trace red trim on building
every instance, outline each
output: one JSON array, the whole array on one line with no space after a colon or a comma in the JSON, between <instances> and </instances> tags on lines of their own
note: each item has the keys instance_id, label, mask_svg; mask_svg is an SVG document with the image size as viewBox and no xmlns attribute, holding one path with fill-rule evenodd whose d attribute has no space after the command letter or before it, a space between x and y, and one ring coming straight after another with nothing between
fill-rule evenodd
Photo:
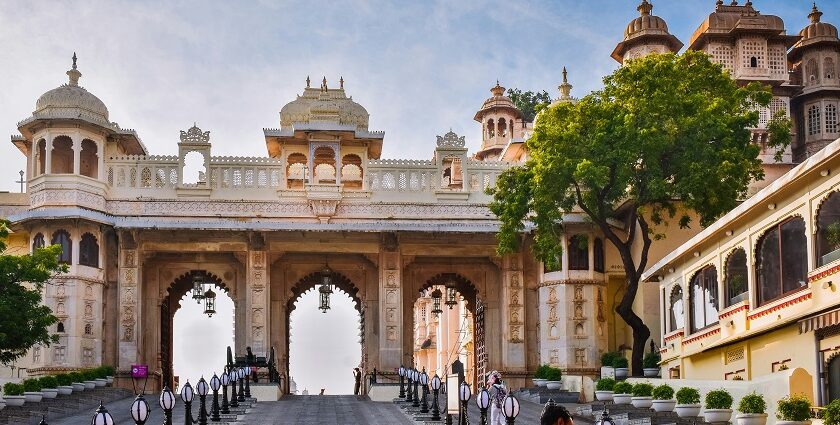
<instances>
[{"instance_id":1,"label":"red trim on building","mask_svg":"<svg viewBox=\"0 0 840 425\"><path fill-rule=\"evenodd\" d=\"M808 277L808 282L810 283L820 279L840 272L840 264L839 264L818 273L812 275Z\"/></svg>"},{"instance_id":2,"label":"red trim on building","mask_svg":"<svg viewBox=\"0 0 840 425\"><path fill-rule=\"evenodd\" d=\"M663 339L666 343L674 340L683 335L684 331L685 330L678 330L671 333L673 334L665 335Z\"/></svg>"},{"instance_id":3,"label":"red trim on building","mask_svg":"<svg viewBox=\"0 0 840 425\"><path fill-rule=\"evenodd\" d=\"M736 308L726 311L723 312L719 314L719 319L722 319L730 316L742 311L747 310L750 308L749 304L745 304Z\"/></svg>"},{"instance_id":4,"label":"red trim on building","mask_svg":"<svg viewBox=\"0 0 840 425\"><path fill-rule=\"evenodd\" d=\"M748 319L752 320L772 313L812 298L813 293L809 292L802 295L780 303L771 306L762 310L757 311L752 314L748 315Z\"/></svg>"},{"instance_id":5,"label":"red trim on building","mask_svg":"<svg viewBox=\"0 0 840 425\"><path fill-rule=\"evenodd\" d=\"M721 332L720 326L705 333L695 336L692 337L683 341L682 344L685 345L692 343L699 340Z\"/></svg>"}]
</instances>

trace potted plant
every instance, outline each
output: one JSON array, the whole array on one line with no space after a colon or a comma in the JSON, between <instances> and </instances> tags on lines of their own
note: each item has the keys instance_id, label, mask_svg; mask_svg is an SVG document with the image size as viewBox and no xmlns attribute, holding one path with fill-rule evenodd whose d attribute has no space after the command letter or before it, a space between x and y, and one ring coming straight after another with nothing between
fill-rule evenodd
<instances>
[{"instance_id":1,"label":"potted plant","mask_svg":"<svg viewBox=\"0 0 840 425\"><path fill-rule=\"evenodd\" d=\"M739 402L738 409L736 409L740 412L736 417L737 425L765 425L767 420L766 407L766 402L763 396L754 392L744 396Z\"/></svg>"},{"instance_id":2,"label":"potted plant","mask_svg":"<svg viewBox=\"0 0 840 425\"><path fill-rule=\"evenodd\" d=\"M821 264L826 264L839 258L840 258L840 237L840 222L833 222L825 227L823 234L826 242L830 249L829 252L821 257Z\"/></svg>"},{"instance_id":3,"label":"potted plant","mask_svg":"<svg viewBox=\"0 0 840 425\"><path fill-rule=\"evenodd\" d=\"M72 383L72 387L74 392L80 392L86 390L86 385L83 383L84 379L80 372L72 372L68 374Z\"/></svg>"},{"instance_id":4,"label":"potted plant","mask_svg":"<svg viewBox=\"0 0 840 425\"><path fill-rule=\"evenodd\" d=\"M621 405L630 404L632 396L632 384L625 382L619 382L614 385L613 390L613 403Z\"/></svg>"},{"instance_id":5,"label":"potted plant","mask_svg":"<svg viewBox=\"0 0 840 425\"><path fill-rule=\"evenodd\" d=\"M562 373L561 369L551 367L548 371L546 377L546 387L550 390L560 390L562 387Z\"/></svg>"},{"instance_id":6,"label":"potted plant","mask_svg":"<svg viewBox=\"0 0 840 425\"><path fill-rule=\"evenodd\" d=\"M615 378L615 373L613 368L613 364L615 360L621 354L614 352L604 352L600 357L602 370L601 373L602 376Z\"/></svg>"},{"instance_id":7,"label":"potted plant","mask_svg":"<svg viewBox=\"0 0 840 425\"><path fill-rule=\"evenodd\" d=\"M616 383L615 379L609 378L602 378L597 381L596 386L595 396L598 401L613 401L613 389Z\"/></svg>"},{"instance_id":8,"label":"potted plant","mask_svg":"<svg viewBox=\"0 0 840 425\"><path fill-rule=\"evenodd\" d=\"M828 404L823 412L823 421L824 425L840 425L840 399L837 399Z\"/></svg>"},{"instance_id":9,"label":"potted plant","mask_svg":"<svg viewBox=\"0 0 840 425\"><path fill-rule=\"evenodd\" d=\"M629 375L629 371L628 367L629 363L626 357L620 356L614 359L613 365L615 372L616 379L625 379Z\"/></svg>"},{"instance_id":10,"label":"potted plant","mask_svg":"<svg viewBox=\"0 0 840 425\"><path fill-rule=\"evenodd\" d=\"M55 376L58 385L57 387L59 395L68 395L72 394L73 390L72 381L69 375L63 373Z\"/></svg>"},{"instance_id":11,"label":"potted plant","mask_svg":"<svg viewBox=\"0 0 840 425\"><path fill-rule=\"evenodd\" d=\"M102 368L105 375L106 380L109 385L113 384L114 377L115 373L115 369L113 366L107 365L103 365Z\"/></svg>"},{"instance_id":12,"label":"potted plant","mask_svg":"<svg viewBox=\"0 0 840 425\"><path fill-rule=\"evenodd\" d=\"M690 387L682 387L677 391L675 395L677 403L674 410L679 417L697 417L699 414L701 409L700 400L700 395L698 390Z\"/></svg>"},{"instance_id":13,"label":"potted plant","mask_svg":"<svg viewBox=\"0 0 840 425\"><path fill-rule=\"evenodd\" d=\"M718 423L729 422L732 416L733 411L732 410L733 398L729 392L723 389L709 391L706 395L705 400L705 409L703 413L705 422L710 423Z\"/></svg>"},{"instance_id":14,"label":"potted plant","mask_svg":"<svg viewBox=\"0 0 840 425\"><path fill-rule=\"evenodd\" d=\"M631 402L634 407L639 408L650 408L652 404L652 394L653 386L648 383L638 383L632 386L632 395Z\"/></svg>"},{"instance_id":15,"label":"potted plant","mask_svg":"<svg viewBox=\"0 0 840 425\"><path fill-rule=\"evenodd\" d=\"M34 378L25 379L22 384L23 384L24 392L23 394L27 402L33 403L36 402L40 402L43 398L43 394L41 391L42 388L40 384L38 379Z\"/></svg>"},{"instance_id":16,"label":"potted plant","mask_svg":"<svg viewBox=\"0 0 840 425\"><path fill-rule=\"evenodd\" d=\"M95 379L97 379L96 372L91 369L88 369L81 372L82 377L84 385L86 390L94 389L96 387L96 383Z\"/></svg>"},{"instance_id":17,"label":"potted plant","mask_svg":"<svg viewBox=\"0 0 840 425\"><path fill-rule=\"evenodd\" d=\"M645 377L655 377L659 376L660 372L659 363L661 360L661 355L657 352L649 352L644 355L643 361L643 373Z\"/></svg>"},{"instance_id":18,"label":"potted plant","mask_svg":"<svg viewBox=\"0 0 840 425\"><path fill-rule=\"evenodd\" d=\"M811 404L809 399L803 395L793 395L779 400L777 407L777 425L801 425L810 424L810 412Z\"/></svg>"},{"instance_id":19,"label":"potted plant","mask_svg":"<svg viewBox=\"0 0 840 425\"><path fill-rule=\"evenodd\" d=\"M96 387L105 387L107 384L106 376L107 376L106 372L103 367L99 367L92 370L95 377L94 381L96 382Z\"/></svg>"},{"instance_id":20,"label":"potted plant","mask_svg":"<svg viewBox=\"0 0 840 425\"><path fill-rule=\"evenodd\" d=\"M23 394L24 390L23 385L15 383L6 383L3 387L3 397L5 401L7 406L11 406L18 407L23 406L26 400Z\"/></svg>"},{"instance_id":21,"label":"potted plant","mask_svg":"<svg viewBox=\"0 0 840 425\"><path fill-rule=\"evenodd\" d=\"M652 402L652 408L657 412L669 412L673 411L676 404L676 400L674 400L674 389L665 383L654 388L652 392L653 401Z\"/></svg>"},{"instance_id":22,"label":"potted plant","mask_svg":"<svg viewBox=\"0 0 840 425\"><path fill-rule=\"evenodd\" d=\"M538 387L545 387L547 381L546 377L550 366L546 364L542 364L544 365L539 366L536 372L533 380L535 385Z\"/></svg>"},{"instance_id":23,"label":"potted plant","mask_svg":"<svg viewBox=\"0 0 840 425\"><path fill-rule=\"evenodd\" d=\"M46 376L39 379L39 382L42 388L42 392L45 398L52 399L57 397L58 393L58 382L54 376Z\"/></svg>"}]
</instances>

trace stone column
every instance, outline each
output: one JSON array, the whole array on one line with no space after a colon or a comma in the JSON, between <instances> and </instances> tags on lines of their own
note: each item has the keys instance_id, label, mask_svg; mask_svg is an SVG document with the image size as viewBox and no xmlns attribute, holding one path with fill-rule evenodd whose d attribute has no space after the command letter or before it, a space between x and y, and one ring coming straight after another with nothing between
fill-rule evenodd
<instances>
[{"instance_id":1,"label":"stone column","mask_svg":"<svg viewBox=\"0 0 840 425\"><path fill-rule=\"evenodd\" d=\"M247 287L246 297L247 315L246 320L248 331L245 339L246 345L251 347L254 354L258 356L266 354L269 349L268 339L269 323L269 303L270 299L269 292L267 262L267 253L265 244L261 234L254 234L249 245L246 289Z\"/></svg>"},{"instance_id":2,"label":"stone column","mask_svg":"<svg viewBox=\"0 0 840 425\"><path fill-rule=\"evenodd\" d=\"M78 133L72 140L73 144L72 143L73 155L73 174L80 175L80 157L82 138Z\"/></svg>"},{"instance_id":3,"label":"stone column","mask_svg":"<svg viewBox=\"0 0 840 425\"><path fill-rule=\"evenodd\" d=\"M402 274L401 257L395 234L386 234L380 251L379 268L379 294L381 313L379 319L380 338L379 343L379 369L385 371L395 370L404 362L403 355L403 325Z\"/></svg>"},{"instance_id":4,"label":"stone column","mask_svg":"<svg viewBox=\"0 0 840 425\"><path fill-rule=\"evenodd\" d=\"M119 348L119 360L118 369L122 371L129 371L132 364L138 362L138 344L140 329L138 316L140 307L140 269L139 264L140 258L134 234L123 231L120 235L119 284L119 309L120 313Z\"/></svg>"},{"instance_id":5,"label":"stone column","mask_svg":"<svg viewBox=\"0 0 840 425\"><path fill-rule=\"evenodd\" d=\"M525 328L524 287L521 254L514 254L503 257L502 278L502 300L501 305L504 336L502 343L502 361L503 367L507 372L516 371L525 371L526 367L525 344Z\"/></svg>"},{"instance_id":6,"label":"stone column","mask_svg":"<svg viewBox=\"0 0 840 425\"><path fill-rule=\"evenodd\" d=\"M45 137L45 165L44 174L50 174L51 172L52 159L53 141L52 135L48 132Z\"/></svg>"}]
</instances>

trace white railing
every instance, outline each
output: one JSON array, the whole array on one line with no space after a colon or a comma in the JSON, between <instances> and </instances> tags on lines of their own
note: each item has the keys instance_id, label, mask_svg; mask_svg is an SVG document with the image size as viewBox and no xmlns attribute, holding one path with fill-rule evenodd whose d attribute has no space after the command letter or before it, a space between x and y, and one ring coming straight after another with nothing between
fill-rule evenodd
<instances>
[{"instance_id":1,"label":"white railing","mask_svg":"<svg viewBox=\"0 0 840 425\"><path fill-rule=\"evenodd\" d=\"M209 183L211 188L271 188L276 190L284 184L283 165L282 161L274 158L236 157L211 157Z\"/></svg>"},{"instance_id":2,"label":"white railing","mask_svg":"<svg viewBox=\"0 0 840 425\"><path fill-rule=\"evenodd\" d=\"M367 187L371 191L432 192L441 185L437 166L430 161L416 160L370 160L367 166Z\"/></svg>"}]
</instances>

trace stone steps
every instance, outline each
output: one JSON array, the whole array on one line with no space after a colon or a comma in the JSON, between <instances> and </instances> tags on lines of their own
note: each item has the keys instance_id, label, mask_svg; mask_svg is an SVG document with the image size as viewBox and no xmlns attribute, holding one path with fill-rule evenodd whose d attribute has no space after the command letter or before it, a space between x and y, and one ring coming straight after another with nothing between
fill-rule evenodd
<instances>
[{"instance_id":1,"label":"stone steps","mask_svg":"<svg viewBox=\"0 0 840 425\"><path fill-rule=\"evenodd\" d=\"M79 412L84 409L89 409L91 405L97 404L101 401L106 403L132 396L131 391L119 388L102 387L68 395L59 395L54 399L44 399L37 403L26 403L21 407L7 406L0 412L0 424L21 424L36 423L43 417L50 419L61 418Z\"/></svg>"},{"instance_id":2,"label":"stone steps","mask_svg":"<svg viewBox=\"0 0 840 425\"><path fill-rule=\"evenodd\" d=\"M580 399L580 393L563 390L550 390L544 387L534 387L523 389L513 393L518 398L534 402L540 404L544 404L550 399L557 403L578 403Z\"/></svg>"}]
</instances>

